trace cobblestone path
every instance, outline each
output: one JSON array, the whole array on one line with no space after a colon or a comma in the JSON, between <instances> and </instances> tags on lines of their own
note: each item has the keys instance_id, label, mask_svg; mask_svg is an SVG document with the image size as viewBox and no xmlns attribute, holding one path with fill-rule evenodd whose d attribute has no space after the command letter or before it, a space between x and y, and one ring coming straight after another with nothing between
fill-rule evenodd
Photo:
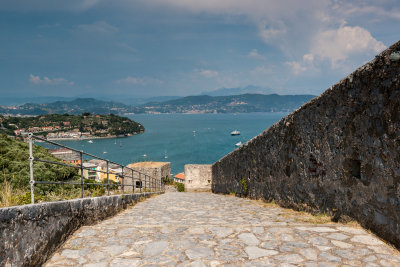
<instances>
[{"instance_id":1,"label":"cobblestone path","mask_svg":"<svg viewBox=\"0 0 400 267\"><path fill-rule=\"evenodd\" d=\"M81 227L44 266L93 266L97 267L108 266L400 266L400 253L359 227L332 223L318 224L309 222L311 216L257 201L207 193L166 193L140 203L114 217L92 226Z\"/></svg>"}]
</instances>

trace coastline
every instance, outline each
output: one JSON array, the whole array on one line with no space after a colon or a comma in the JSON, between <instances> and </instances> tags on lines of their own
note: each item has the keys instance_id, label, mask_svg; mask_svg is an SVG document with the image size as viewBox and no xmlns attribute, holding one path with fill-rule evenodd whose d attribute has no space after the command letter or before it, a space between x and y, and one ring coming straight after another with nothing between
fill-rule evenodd
<instances>
[{"instance_id":1,"label":"coastline","mask_svg":"<svg viewBox=\"0 0 400 267\"><path fill-rule=\"evenodd\" d=\"M47 138L48 141L63 141L61 140L72 141L88 140L95 139L108 139L119 138L123 138L135 135L137 135L137 133L133 133L135 134L131 134L124 136L119 136L115 135L111 136L99 137L95 136L91 137L84 137L74 138L70 137L64 138Z\"/></svg>"}]
</instances>

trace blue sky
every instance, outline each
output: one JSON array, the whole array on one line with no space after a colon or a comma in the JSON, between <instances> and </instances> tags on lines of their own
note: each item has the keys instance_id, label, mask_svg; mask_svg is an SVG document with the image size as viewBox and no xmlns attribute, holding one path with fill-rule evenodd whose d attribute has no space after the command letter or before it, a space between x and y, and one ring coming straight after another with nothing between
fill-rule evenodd
<instances>
[{"instance_id":1,"label":"blue sky","mask_svg":"<svg viewBox=\"0 0 400 267\"><path fill-rule=\"evenodd\" d=\"M253 85L272 88L278 94L319 94L400 38L400 0L363 1L325 0L156 0L0 0L0 60L1 64L0 81L0 93L5 96L92 96L125 95L131 97L141 97L165 95L192 95L225 87L229 88Z\"/></svg>"}]
</instances>

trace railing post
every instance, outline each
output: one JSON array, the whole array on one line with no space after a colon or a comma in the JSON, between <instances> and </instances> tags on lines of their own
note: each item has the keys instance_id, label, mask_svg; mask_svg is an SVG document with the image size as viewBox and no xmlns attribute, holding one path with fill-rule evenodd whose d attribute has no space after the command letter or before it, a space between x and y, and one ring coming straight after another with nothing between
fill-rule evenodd
<instances>
[{"instance_id":1,"label":"railing post","mask_svg":"<svg viewBox=\"0 0 400 267\"><path fill-rule=\"evenodd\" d=\"M83 151L80 151L80 162L81 178L81 198L85 197L84 196L84 187L83 172Z\"/></svg>"},{"instance_id":2,"label":"railing post","mask_svg":"<svg viewBox=\"0 0 400 267\"><path fill-rule=\"evenodd\" d=\"M30 182L31 200L31 204L34 204L34 186L35 180L34 182L33 165L34 158L33 155L33 142L32 138L33 134L31 133L28 134L29 144L29 152L30 170Z\"/></svg>"},{"instance_id":3,"label":"railing post","mask_svg":"<svg viewBox=\"0 0 400 267\"><path fill-rule=\"evenodd\" d=\"M124 195L124 166L122 166L122 182L121 183L122 195Z\"/></svg>"},{"instance_id":4,"label":"railing post","mask_svg":"<svg viewBox=\"0 0 400 267\"><path fill-rule=\"evenodd\" d=\"M107 159L106 163L107 175L107 193L108 197L110 195L109 186L109 163Z\"/></svg>"},{"instance_id":5,"label":"railing post","mask_svg":"<svg viewBox=\"0 0 400 267\"><path fill-rule=\"evenodd\" d=\"M132 189L133 195L135 193L135 189L134 176L133 170L131 170L132 180Z\"/></svg>"},{"instance_id":6,"label":"railing post","mask_svg":"<svg viewBox=\"0 0 400 267\"><path fill-rule=\"evenodd\" d=\"M147 192L147 176L145 173L145 192Z\"/></svg>"},{"instance_id":7,"label":"railing post","mask_svg":"<svg viewBox=\"0 0 400 267\"><path fill-rule=\"evenodd\" d=\"M141 178L141 174L139 171L139 175L140 187L140 193L142 193L142 188L143 186Z\"/></svg>"}]
</instances>

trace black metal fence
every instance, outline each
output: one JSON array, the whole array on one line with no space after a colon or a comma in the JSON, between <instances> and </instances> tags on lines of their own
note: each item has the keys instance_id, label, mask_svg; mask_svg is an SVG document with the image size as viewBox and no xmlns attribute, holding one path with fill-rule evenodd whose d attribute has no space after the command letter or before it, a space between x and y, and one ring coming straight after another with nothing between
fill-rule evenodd
<instances>
[{"instance_id":1,"label":"black metal fence","mask_svg":"<svg viewBox=\"0 0 400 267\"><path fill-rule=\"evenodd\" d=\"M119 177L120 184L116 184L121 190L124 195L126 187L131 187L133 193L137 190L140 192L160 192L164 191L165 187L162 179L149 176L149 175L120 164L85 152L81 150L79 150L36 136L29 132L28 138L29 146L30 176L31 204L35 203L35 185L44 184L80 186L81 190L80 198L84 197L85 186L100 186L105 187L107 191L107 195L110 195L110 187L115 187L115 184L110 183L110 174ZM35 161L79 169L80 171L80 182L64 181L49 181L35 180L34 173L34 163ZM63 162L57 162L33 157L33 141L36 140L69 150L79 154L79 164L74 165ZM94 170L91 168L84 166L84 156L87 156L102 161L106 162L105 170L101 169L95 169L96 173L102 173L106 174L106 180L100 183L85 182L84 170ZM122 171L119 172L110 172L110 164L118 165ZM125 183L130 181L132 183Z\"/></svg>"}]
</instances>

